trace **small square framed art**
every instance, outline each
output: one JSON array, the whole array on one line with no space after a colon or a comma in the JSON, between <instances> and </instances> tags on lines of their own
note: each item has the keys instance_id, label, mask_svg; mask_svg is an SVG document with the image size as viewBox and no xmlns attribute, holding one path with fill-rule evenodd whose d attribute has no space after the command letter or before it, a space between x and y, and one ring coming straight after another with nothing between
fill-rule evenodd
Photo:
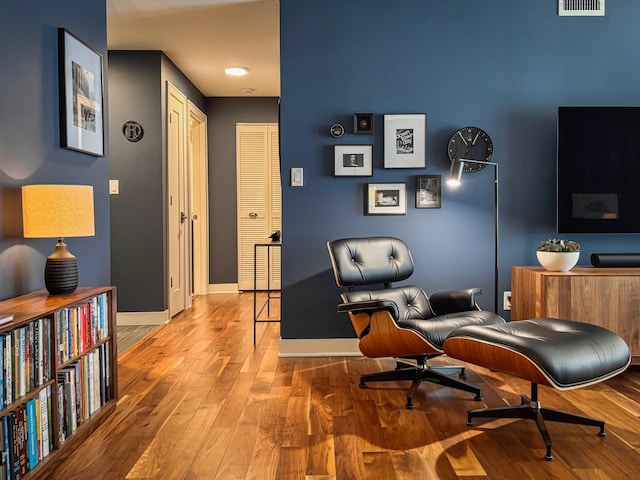
<instances>
[{"instance_id":1,"label":"small square framed art","mask_svg":"<svg viewBox=\"0 0 640 480\"><path fill-rule=\"evenodd\" d=\"M407 212L406 187L406 183L371 183L366 185L366 194L365 215L405 215Z\"/></svg>"},{"instance_id":2,"label":"small square framed art","mask_svg":"<svg viewBox=\"0 0 640 480\"><path fill-rule=\"evenodd\" d=\"M441 208L441 175L421 175L416 177L416 208Z\"/></svg>"},{"instance_id":3,"label":"small square framed art","mask_svg":"<svg viewBox=\"0 0 640 480\"><path fill-rule=\"evenodd\" d=\"M372 176L372 145L334 145L334 176Z\"/></svg>"}]
</instances>

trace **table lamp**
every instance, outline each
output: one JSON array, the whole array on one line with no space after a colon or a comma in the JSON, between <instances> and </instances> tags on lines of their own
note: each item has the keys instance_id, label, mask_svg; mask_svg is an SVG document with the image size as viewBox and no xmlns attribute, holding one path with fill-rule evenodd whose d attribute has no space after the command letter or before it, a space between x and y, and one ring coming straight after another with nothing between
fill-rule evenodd
<instances>
[{"instance_id":1,"label":"table lamp","mask_svg":"<svg viewBox=\"0 0 640 480\"><path fill-rule=\"evenodd\" d=\"M47 258L44 274L45 285L50 294L63 294L72 293L78 286L78 264L75 256L70 253L63 239L67 237L95 236L94 214L93 187L84 185L28 185L22 187L23 233L25 238L57 238L58 242L53 253Z\"/></svg>"}]
</instances>

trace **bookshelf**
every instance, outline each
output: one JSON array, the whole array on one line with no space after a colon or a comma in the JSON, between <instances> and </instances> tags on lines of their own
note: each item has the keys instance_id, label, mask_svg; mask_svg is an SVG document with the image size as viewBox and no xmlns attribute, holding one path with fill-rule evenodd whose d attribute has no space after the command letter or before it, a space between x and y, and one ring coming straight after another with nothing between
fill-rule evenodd
<instances>
[{"instance_id":1,"label":"bookshelf","mask_svg":"<svg viewBox=\"0 0 640 480\"><path fill-rule=\"evenodd\" d=\"M0 480L17 478L28 480L46 478L72 448L86 439L115 408L117 397L116 287L78 288L73 294L51 295L44 289L0 302L0 315L13 316L12 320L0 325L0 451L2 455L0 469Z\"/></svg>"}]
</instances>

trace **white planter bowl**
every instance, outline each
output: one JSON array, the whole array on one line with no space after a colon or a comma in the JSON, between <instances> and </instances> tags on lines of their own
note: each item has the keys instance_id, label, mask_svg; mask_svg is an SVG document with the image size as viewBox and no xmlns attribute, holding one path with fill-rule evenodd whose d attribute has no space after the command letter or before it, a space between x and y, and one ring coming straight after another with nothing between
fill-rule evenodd
<instances>
[{"instance_id":1,"label":"white planter bowl","mask_svg":"<svg viewBox=\"0 0 640 480\"><path fill-rule=\"evenodd\" d=\"M580 253L579 251L575 252L556 252L536 251L537 258L541 266L550 271L569 271L576 265L579 259Z\"/></svg>"}]
</instances>

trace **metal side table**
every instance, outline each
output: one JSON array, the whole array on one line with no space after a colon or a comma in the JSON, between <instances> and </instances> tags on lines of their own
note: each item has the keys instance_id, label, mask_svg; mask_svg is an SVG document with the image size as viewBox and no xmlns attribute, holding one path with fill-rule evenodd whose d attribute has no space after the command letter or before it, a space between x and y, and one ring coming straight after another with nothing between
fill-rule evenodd
<instances>
[{"instance_id":1,"label":"metal side table","mask_svg":"<svg viewBox=\"0 0 640 480\"><path fill-rule=\"evenodd\" d=\"M279 290L275 290L271 288L271 252L272 248L280 248L281 250L282 245L281 241L266 241L263 243L258 243L254 244L254 256L253 297L253 310L254 314L253 335L253 339L254 347L256 344L256 323L280 323L280 319L270 319L270 302L281 298L280 294L274 294L274 292L279 292ZM258 307L257 294L257 257L258 249L262 247L267 249L267 299ZM267 319L258 319L266 307L267 311Z\"/></svg>"}]
</instances>

